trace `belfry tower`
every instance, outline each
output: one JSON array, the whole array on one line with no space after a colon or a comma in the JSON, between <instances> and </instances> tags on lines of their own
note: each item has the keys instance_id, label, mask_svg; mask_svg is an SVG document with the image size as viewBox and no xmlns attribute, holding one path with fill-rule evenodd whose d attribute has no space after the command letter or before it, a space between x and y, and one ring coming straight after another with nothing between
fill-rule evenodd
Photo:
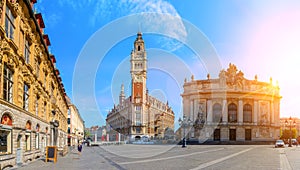
<instances>
[{"instance_id":1,"label":"belfry tower","mask_svg":"<svg viewBox=\"0 0 300 170\"><path fill-rule=\"evenodd\" d=\"M108 113L106 121L114 130L124 135L131 141L146 140L150 138L163 138L166 131L170 129L174 129L174 112L169 105L150 95L148 93L146 85L147 77L147 59L144 41L142 37L142 33L138 32L136 38L134 42L134 46L131 52L130 63L131 85L131 93L130 97L126 98L124 91L124 85L121 86L121 91L119 97L119 105L116 106ZM111 131L112 134L116 132Z\"/></svg>"},{"instance_id":2,"label":"belfry tower","mask_svg":"<svg viewBox=\"0 0 300 170\"><path fill-rule=\"evenodd\" d=\"M141 32L137 32L137 37L134 43L134 48L131 53L131 58L130 63L131 61L131 68L132 88L132 99L133 103L137 104L141 104L145 102L146 96L146 89L147 69L147 60L145 48L144 43Z\"/></svg>"}]
</instances>

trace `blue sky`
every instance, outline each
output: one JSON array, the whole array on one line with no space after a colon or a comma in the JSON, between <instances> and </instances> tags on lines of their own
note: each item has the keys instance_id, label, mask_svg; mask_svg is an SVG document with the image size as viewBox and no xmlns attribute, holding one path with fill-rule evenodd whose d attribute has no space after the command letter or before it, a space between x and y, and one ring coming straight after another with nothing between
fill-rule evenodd
<instances>
[{"instance_id":1,"label":"blue sky","mask_svg":"<svg viewBox=\"0 0 300 170\"><path fill-rule=\"evenodd\" d=\"M259 81L268 81L271 76L274 81L278 80L282 95L281 108L281 116L296 116L300 117L297 105L300 101L296 96L300 95L299 65L300 47L300 3L295 0L254 0L250 1L228 0L199 1L187 0L142 0L138 1L130 0L87 0L83 1L77 0L72 1L64 0L51 1L39 0L35 6L35 10L42 13L46 27L45 33L49 34L51 43L50 51L56 56L57 62L63 81L67 93L78 108L85 122L87 127L103 124L108 111L117 101L120 87L123 82L128 97L130 90L129 57L137 31L142 30L148 54L148 89L152 95L169 102L175 112L177 124L178 117L182 115L181 102L182 85L185 77L189 78L193 73L196 79L205 79L208 72L215 78L221 68L226 68L230 62L236 64L244 73L246 78L251 79L257 74Z\"/></svg>"}]
</instances>

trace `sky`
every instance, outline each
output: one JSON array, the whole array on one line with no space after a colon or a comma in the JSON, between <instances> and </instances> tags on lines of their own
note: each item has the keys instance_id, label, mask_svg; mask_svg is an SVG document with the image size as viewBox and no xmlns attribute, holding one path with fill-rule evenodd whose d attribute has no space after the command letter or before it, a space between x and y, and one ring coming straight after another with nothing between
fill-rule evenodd
<instances>
[{"instance_id":1,"label":"sky","mask_svg":"<svg viewBox=\"0 0 300 170\"><path fill-rule=\"evenodd\" d=\"M105 119L108 112L118 100L121 84L124 84L126 97L130 96L130 55L137 32L142 31L146 47L148 60L148 69L147 86L151 95L168 102L175 112L175 124L182 113L182 101L180 95L183 91L183 83L185 78L190 79L191 75L195 75L195 79L206 79L207 72L211 74L211 78L217 78L219 71L228 67L229 63L235 64L244 74L246 79L253 79L256 74L259 81L269 82L271 76L274 82L278 81L282 97L280 111L281 117L300 117L297 105L300 101L299 81L300 67L300 2L296 0L253 0L249 1L229 0L205 0L201 1L185 0L109 0L73 0L58 0L54 1L38 0L34 7L37 13L42 13L46 28L45 33L49 35L51 43L50 52L55 55L57 61L56 65L60 71L67 94L78 108L81 115L85 122L86 127L105 124Z\"/></svg>"}]
</instances>

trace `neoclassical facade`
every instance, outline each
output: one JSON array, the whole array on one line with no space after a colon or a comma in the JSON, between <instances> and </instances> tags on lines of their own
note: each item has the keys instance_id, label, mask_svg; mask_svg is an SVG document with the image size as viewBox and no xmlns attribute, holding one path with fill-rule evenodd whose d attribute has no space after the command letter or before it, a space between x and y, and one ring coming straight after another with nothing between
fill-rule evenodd
<instances>
[{"instance_id":1,"label":"neoclassical facade","mask_svg":"<svg viewBox=\"0 0 300 170\"><path fill-rule=\"evenodd\" d=\"M169 128L174 129L174 113L168 103L164 103L154 97L150 96L147 89L146 85L147 73L147 62L146 51L143 38L141 33L139 32L136 39L134 43L134 48L131 53L131 69L130 71L132 80L131 87L131 96L127 98L124 93L124 85L121 86L121 90L119 98L119 104L114 106L114 108L108 113L106 121L107 121L108 134L118 136L118 135L113 134L108 133L113 130L119 132L127 137L132 141L137 140L144 136L155 138L163 138L166 129Z\"/></svg>"},{"instance_id":2,"label":"neoclassical facade","mask_svg":"<svg viewBox=\"0 0 300 170\"><path fill-rule=\"evenodd\" d=\"M78 145L78 143L83 142L85 125L84 126L84 121L81 116L79 111L75 105L73 104L68 96L66 96L67 101L69 109L68 112L68 146L71 146Z\"/></svg>"},{"instance_id":3,"label":"neoclassical facade","mask_svg":"<svg viewBox=\"0 0 300 170\"><path fill-rule=\"evenodd\" d=\"M221 70L217 79L211 79L209 73L206 80L195 80L192 75L191 81L185 80L184 86L184 91L181 95L183 100L183 114L191 119L192 125L186 129L187 138L201 143L211 141L262 142L274 141L280 137L280 101L281 97L279 93L279 89L278 85L273 85L272 79L271 77L270 82L259 82L256 75L254 80L249 80L245 78L243 72L239 71L235 65L229 63L229 68L226 70Z\"/></svg>"},{"instance_id":4,"label":"neoclassical facade","mask_svg":"<svg viewBox=\"0 0 300 170\"><path fill-rule=\"evenodd\" d=\"M68 106L65 97L65 92L59 72L55 65L55 56L49 53L48 47L50 43L48 35L43 32L45 27L41 13L33 13L34 4L37 0L0 0L0 117L1 121L0 128L0 169L33 160L44 155L46 146L51 145L55 145L61 148L65 146L67 142L67 130L68 126L67 122L68 110Z\"/></svg>"}]
</instances>

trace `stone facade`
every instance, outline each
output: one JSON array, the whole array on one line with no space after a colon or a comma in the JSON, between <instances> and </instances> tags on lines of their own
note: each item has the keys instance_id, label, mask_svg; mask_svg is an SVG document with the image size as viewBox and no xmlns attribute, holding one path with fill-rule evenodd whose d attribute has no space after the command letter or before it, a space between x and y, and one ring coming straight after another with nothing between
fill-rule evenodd
<instances>
[{"instance_id":1,"label":"stone facade","mask_svg":"<svg viewBox=\"0 0 300 170\"><path fill-rule=\"evenodd\" d=\"M68 145L71 146L78 145L79 142L83 142L85 125L84 126L84 122L76 106L73 104L69 98L70 97L66 97L69 109L68 112Z\"/></svg>"},{"instance_id":2,"label":"stone facade","mask_svg":"<svg viewBox=\"0 0 300 170\"><path fill-rule=\"evenodd\" d=\"M273 141L279 137L280 133L280 98L278 85L273 85L272 78L271 78L269 83L265 82L259 82L256 75L254 80L249 80L245 78L243 72L237 70L237 66L230 64L228 70L220 70L219 78L211 80L209 74L207 80L194 80L194 76L190 81L185 80L184 86L184 91L181 96L183 100L183 113L192 120L193 124L189 129L190 130L187 137L190 140L198 141L200 143L207 141L249 141L251 142L260 141L264 142L269 141Z\"/></svg>"},{"instance_id":3,"label":"stone facade","mask_svg":"<svg viewBox=\"0 0 300 170\"><path fill-rule=\"evenodd\" d=\"M61 148L65 146L67 142L67 130L68 126L67 122L68 110L68 106L65 97L65 92L59 72L55 65L55 57L49 53L48 47L50 43L48 35L44 34L43 30L45 27L42 15L33 13L33 7L36 0L20 0L16 1L6 0L1 0L0 3L0 112L1 122L0 129L1 133L0 160L0 169L6 167L24 163L42 156L45 154L45 147L49 145L55 145Z\"/></svg>"},{"instance_id":4,"label":"stone facade","mask_svg":"<svg viewBox=\"0 0 300 170\"><path fill-rule=\"evenodd\" d=\"M134 43L134 49L131 53L131 68L130 72L131 74L132 82L131 97L126 98L124 94L124 86L122 85L120 94L119 99L119 104L114 106L114 107L108 114L106 119L108 127L108 131L115 130L126 136L131 140L139 139L144 136L151 138L163 138L166 129L169 128L174 129L174 113L168 103L164 103L153 97L149 95L146 85L147 73L147 60L143 37L142 39L142 33L138 33L136 39Z\"/></svg>"}]
</instances>

